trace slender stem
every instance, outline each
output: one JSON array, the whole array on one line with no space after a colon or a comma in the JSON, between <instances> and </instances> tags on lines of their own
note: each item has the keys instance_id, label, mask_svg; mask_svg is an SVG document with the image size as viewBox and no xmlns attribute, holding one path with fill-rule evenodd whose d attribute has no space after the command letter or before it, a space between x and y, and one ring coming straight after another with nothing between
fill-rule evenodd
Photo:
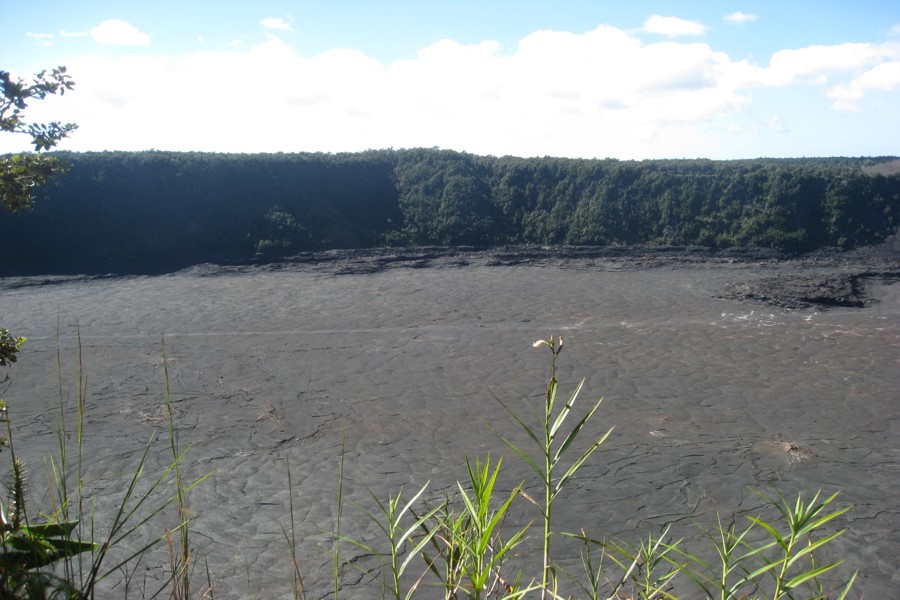
<instances>
[{"instance_id":1,"label":"slender stem","mask_svg":"<svg viewBox=\"0 0 900 600\"><path fill-rule=\"evenodd\" d=\"M79 541L84 539L84 492L83 457L84 435L84 412L87 390L87 383L84 376L83 348L80 330L80 324L76 321L76 328L78 355L77 378L78 385L76 414L77 418L77 476L76 481L77 489L76 496L78 504L78 519ZM80 553L77 557L79 573L83 573L83 558Z\"/></svg>"},{"instance_id":2,"label":"slender stem","mask_svg":"<svg viewBox=\"0 0 900 600\"><path fill-rule=\"evenodd\" d=\"M552 429L552 417L555 394L558 383L556 362L559 348L552 346L551 378L547 388L545 403L544 430L544 494L543 552L542 561L543 565L542 574L542 599L546 597L548 586L550 582L550 556L553 472L551 427Z\"/></svg>"},{"instance_id":3,"label":"slender stem","mask_svg":"<svg viewBox=\"0 0 900 600\"><path fill-rule=\"evenodd\" d=\"M552 466L550 462L549 444L545 456L545 470L546 477L544 482L545 492L544 538L543 553L542 598L546 598L546 593L549 582L550 560L550 544L551 528L550 530L551 519L552 499L551 495L552 487Z\"/></svg>"},{"instance_id":4,"label":"slender stem","mask_svg":"<svg viewBox=\"0 0 900 600\"><path fill-rule=\"evenodd\" d=\"M796 539L795 533L793 530L793 524L791 524L792 528L791 534L788 541L788 548L786 549L779 575L776 581L776 585L773 596L773 600L777 600L783 595L782 587L786 578L789 559L791 557Z\"/></svg>"},{"instance_id":5,"label":"slender stem","mask_svg":"<svg viewBox=\"0 0 900 600\"><path fill-rule=\"evenodd\" d=\"M188 521L185 492L182 477L178 450L177 433L175 427L172 403L171 404L170 381L168 370L168 361L164 337L161 335L162 358L165 383L165 405L170 446L173 458L179 520L180 548L179 546L180 556L177 562L173 564L174 590L174 595L185 600L190 600L190 577L189 568L190 554Z\"/></svg>"},{"instance_id":6,"label":"slender stem","mask_svg":"<svg viewBox=\"0 0 900 600\"><path fill-rule=\"evenodd\" d=\"M346 432L343 432L339 468L339 480L337 496L337 500L338 504L337 508L336 529L334 540L334 562L333 566L334 572L334 596L335 600L339 600L340 582L339 576L340 564L341 519L342 515L343 499L344 465L346 449Z\"/></svg>"},{"instance_id":7,"label":"slender stem","mask_svg":"<svg viewBox=\"0 0 900 600\"><path fill-rule=\"evenodd\" d=\"M398 523L394 516L395 507L392 506L390 518L391 520L391 530L390 535L391 549L392 571L394 583L394 590L397 600L401 599L399 563L398 565L399 553L396 536ZM400 498L398 493L397 505Z\"/></svg>"}]
</instances>

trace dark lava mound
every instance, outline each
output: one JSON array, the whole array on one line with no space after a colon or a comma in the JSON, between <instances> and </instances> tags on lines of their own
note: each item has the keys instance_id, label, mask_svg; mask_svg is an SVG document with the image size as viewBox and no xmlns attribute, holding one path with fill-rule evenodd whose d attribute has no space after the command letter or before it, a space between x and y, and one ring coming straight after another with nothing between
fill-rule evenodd
<instances>
[{"instance_id":1,"label":"dark lava mound","mask_svg":"<svg viewBox=\"0 0 900 600\"><path fill-rule=\"evenodd\" d=\"M782 276L732 284L726 287L722 297L735 300L752 300L787 309L798 309L812 307L864 307L866 299L862 283L862 276L857 274Z\"/></svg>"}]
</instances>

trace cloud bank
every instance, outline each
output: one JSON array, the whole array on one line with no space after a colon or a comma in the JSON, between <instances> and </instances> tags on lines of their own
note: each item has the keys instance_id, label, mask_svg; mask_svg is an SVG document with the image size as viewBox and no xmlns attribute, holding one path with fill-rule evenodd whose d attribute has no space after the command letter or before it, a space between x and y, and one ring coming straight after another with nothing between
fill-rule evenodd
<instances>
[{"instance_id":1,"label":"cloud bank","mask_svg":"<svg viewBox=\"0 0 900 600\"><path fill-rule=\"evenodd\" d=\"M813 91L810 97L826 110L861 111L870 95L900 87L900 42L814 46L777 52L763 65L733 59L703 42L675 42L674 36L700 36L705 30L700 23L656 15L646 20L643 31L668 38L646 43L639 34L604 25L584 33L544 30L523 37L513 49L492 40L468 45L445 39L421 49L414 58L383 64L356 50L338 49L305 57L275 34L249 48L196 52L171 58L136 52L115 57L86 56L68 64L78 88L61 103L48 106L48 114L81 124L78 134L64 144L67 149L262 151L356 151L368 148L438 146L485 154L642 157L710 156L709 148L721 143L734 144L733 136L761 130L789 131L783 114L756 114L755 94L788 87ZM147 46L150 37L124 22L107 21L90 31L98 43ZM265 18L261 24L270 31L288 31L289 21Z\"/></svg>"}]
</instances>

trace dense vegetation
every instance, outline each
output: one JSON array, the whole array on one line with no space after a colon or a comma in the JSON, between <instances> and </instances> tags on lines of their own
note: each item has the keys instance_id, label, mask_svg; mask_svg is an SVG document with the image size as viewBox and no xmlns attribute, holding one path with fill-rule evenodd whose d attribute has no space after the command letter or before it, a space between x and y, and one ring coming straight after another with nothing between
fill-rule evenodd
<instances>
[{"instance_id":1,"label":"dense vegetation","mask_svg":"<svg viewBox=\"0 0 900 600\"><path fill-rule=\"evenodd\" d=\"M693 160L620 161L547 158L486 157L435 149L412 149L343 154L233 154L150 152L55 153L72 167L37 190L35 209L25 214L0 214L0 267L6 271L40 265L120 263L188 263L199 260L236 260L287 255L309 250L400 245L472 245L531 244L609 245L624 244L776 247L789 250L808 250L825 246L850 248L879 242L895 231L900 219L900 174L883 174L891 158L767 159L727 161Z\"/></svg>"}]
</instances>

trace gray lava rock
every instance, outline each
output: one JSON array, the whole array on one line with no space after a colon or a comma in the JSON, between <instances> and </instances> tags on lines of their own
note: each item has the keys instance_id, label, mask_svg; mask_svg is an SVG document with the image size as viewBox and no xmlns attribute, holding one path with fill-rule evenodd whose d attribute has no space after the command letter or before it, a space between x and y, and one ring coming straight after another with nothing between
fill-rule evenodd
<instances>
[{"instance_id":1,"label":"gray lava rock","mask_svg":"<svg viewBox=\"0 0 900 600\"><path fill-rule=\"evenodd\" d=\"M807 308L812 306L823 307L863 307L866 301L860 276L856 274L841 275L783 276L733 284L726 287L723 297L735 300L754 300L783 308L794 309Z\"/></svg>"}]
</instances>

